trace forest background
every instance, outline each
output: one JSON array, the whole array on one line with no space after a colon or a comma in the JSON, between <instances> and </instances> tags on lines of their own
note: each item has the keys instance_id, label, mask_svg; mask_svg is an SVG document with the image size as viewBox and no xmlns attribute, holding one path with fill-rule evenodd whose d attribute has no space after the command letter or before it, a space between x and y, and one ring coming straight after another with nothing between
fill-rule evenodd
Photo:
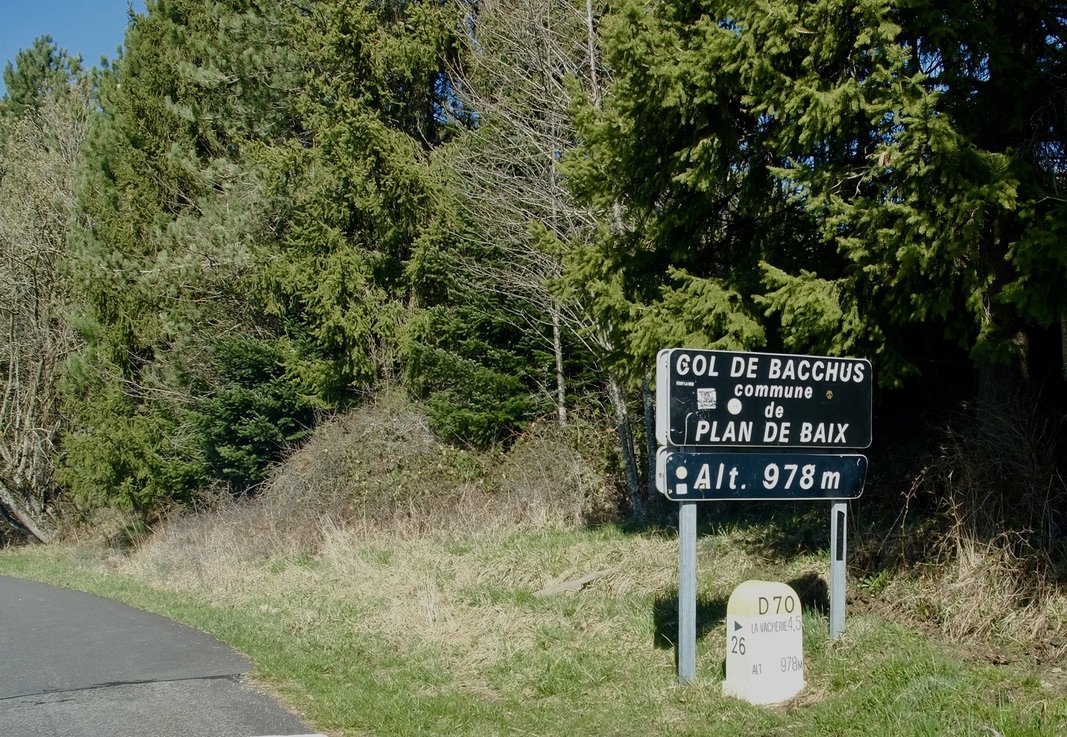
<instances>
[{"instance_id":1,"label":"forest background","mask_svg":"<svg viewBox=\"0 0 1067 737\"><path fill-rule=\"evenodd\" d=\"M1053 2L838 1L684 2L533 0L332 2L157 0L130 18L122 54L105 69L89 69L44 37L4 70L7 93L0 103L0 311L7 334L0 357L0 503L10 536L46 540L104 509L120 509L147 526L178 510L258 495L277 468L332 418L399 392L425 409L434 435L457 449L501 453L550 424L602 473L585 517L660 522L668 512L651 486L651 370L659 348L680 346L870 357L877 382L872 479L863 501L920 530L996 542L1027 575L1061 577L1065 558L1063 454L1067 331L1067 202L1059 189L1067 169L1067 10Z\"/></svg>"}]
</instances>

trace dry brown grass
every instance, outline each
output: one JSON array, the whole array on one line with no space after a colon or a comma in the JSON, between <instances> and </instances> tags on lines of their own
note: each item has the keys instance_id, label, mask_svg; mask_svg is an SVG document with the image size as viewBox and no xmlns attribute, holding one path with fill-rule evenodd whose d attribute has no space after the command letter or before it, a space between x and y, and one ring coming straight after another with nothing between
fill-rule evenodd
<instances>
[{"instance_id":1,"label":"dry brown grass","mask_svg":"<svg viewBox=\"0 0 1067 737\"><path fill-rule=\"evenodd\" d=\"M640 601L671 590L676 575L677 542L667 537L571 534L558 528L542 533L512 526L458 534L410 535L396 529L374 531L361 525L343 526L326 519L318 532L316 552L283 554L277 548L269 559L257 559L246 554L247 533L241 516L232 510L170 524L118 564L122 572L155 585L233 607L256 606L283 621L291 633L338 630L383 639L397 652L434 651L447 659L449 671L464 688L485 698L496 698L488 675L514 658L536 653L545 631L558 639L574 638L640 660L647 659L652 638L647 626L648 611L615 606L611 602ZM553 583L605 568L610 572L590 585L586 592L561 596L599 610L588 618L547 601L543 606L532 605L532 594Z\"/></svg>"},{"instance_id":2,"label":"dry brown grass","mask_svg":"<svg viewBox=\"0 0 1067 737\"><path fill-rule=\"evenodd\" d=\"M175 516L158 527L133 558L175 585L230 590L265 560L297 556L327 558L340 569L359 564L340 552L367 545L397 545L416 540L450 540L551 529L568 529L598 522L618 513L618 493L611 478L598 470L596 462L577 450L571 431L546 423L536 425L505 452L476 453L443 444L433 437L425 414L399 393L386 393L373 403L323 423L310 441L278 468L257 499L220 500L211 510Z\"/></svg>"},{"instance_id":3,"label":"dry brown grass","mask_svg":"<svg viewBox=\"0 0 1067 737\"><path fill-rule=\"evenodd\" d=\"M923 621L954 642L964 644L993 659L1029 654L1054 663L1067 657L1067 562L1063 555L1067 488L1057 466L1057 425L1043 418L1034 406L1008 394L992 408L983 404L957 417L942 431L940 447L931 457L908 497L926 512L913 511L889 537L902 569L881 597L910 620Z\"/></svg>"},{"instance_id":4,"label":"dry brown grass","mask_svg":"<svg viewBox=\"0 0 1067 737\"><path fill-rule=\"evenodd\" d=\"M1062 587L1033 572L1026 561L1015 556L1009 544L999 540L990 541L960 540L956 555L941 562L925 564L895 577L881 594L881 601L909 622L926 623L940 636L966 647L980 657L995 661L1031 656L1048 663L1062 663L1067 654L1067 596Z\"/></svg>"}]
</instances>

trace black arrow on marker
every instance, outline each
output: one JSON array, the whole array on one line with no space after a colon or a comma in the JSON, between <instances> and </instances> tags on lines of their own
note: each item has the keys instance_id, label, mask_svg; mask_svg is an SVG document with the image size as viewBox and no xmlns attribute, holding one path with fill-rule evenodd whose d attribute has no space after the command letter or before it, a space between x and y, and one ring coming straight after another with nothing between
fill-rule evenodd
<instances>
[{"instance_id":1,"label":"black arrow on marker","mask_svg":"<svg viewBox=\"0 0 1067 737\"><path fill-rule=\"evenodd\" d=\"M734 631L736 631L742 629L742 624L736 621L734 623Z\"/></svg>"}]
</instances>

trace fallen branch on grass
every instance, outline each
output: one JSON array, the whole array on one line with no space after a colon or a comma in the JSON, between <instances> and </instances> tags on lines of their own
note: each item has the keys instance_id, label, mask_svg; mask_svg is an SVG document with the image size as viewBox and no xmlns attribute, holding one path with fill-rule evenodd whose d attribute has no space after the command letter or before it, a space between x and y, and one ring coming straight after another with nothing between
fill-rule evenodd
<instances>
[{"instance_id":1,"label":"fallen branch on grass","mask_svg":"<svg viewBox=\"0 0 1067 737\"><path fill-rule=\"evenodd\" d=\"M603 569L582 576L578 578L568 580L561 582L552 583L534 594L536 598L544 598L562 593L579 591L591 583L611 573L613 569Z\"/></svg>"}]
</instances>

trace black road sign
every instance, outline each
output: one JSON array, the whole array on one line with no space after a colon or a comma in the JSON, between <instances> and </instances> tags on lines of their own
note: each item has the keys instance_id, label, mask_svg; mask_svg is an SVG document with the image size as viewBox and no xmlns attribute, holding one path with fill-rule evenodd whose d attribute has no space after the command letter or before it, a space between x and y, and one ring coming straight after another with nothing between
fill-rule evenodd
<instances>
[{"instance_id":1,"label":"black road sign","mask_svg":"<svg viewBox=\"0 0 1067 737\"><path fill-rule=\"evenodd\" d=\"M657 456L657 489L673 501L731 500L841 500L858 498L862 494L867 468L867 457L856 454L816 454L797 452L770 453L760 452L724 452L661 448Z\"/></svg>"},{"instance_id":2,"label":"black road sign","mask_svg":"<svg viewBox=\"0 0 1067 737\"><path fill-rule=\"evenodd\" d=\"M660 351L657 361L657 440L661 445L672 446L843 449L867 448L872 438L872 370L870 362L864 359L677 348Z\"/></svg>"}]
</instances>

